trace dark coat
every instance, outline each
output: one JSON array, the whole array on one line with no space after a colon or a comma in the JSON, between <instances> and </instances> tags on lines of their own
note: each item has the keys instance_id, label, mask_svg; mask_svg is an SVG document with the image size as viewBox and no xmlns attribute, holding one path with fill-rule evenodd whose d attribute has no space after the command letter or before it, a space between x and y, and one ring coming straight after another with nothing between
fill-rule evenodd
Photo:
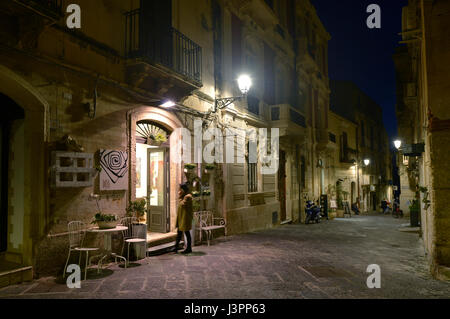
<instances>
[{"instance_id":1,"label":"dark coat","mask_svg":"<svg viewBox=\"0 0 450 319\"><path fill-rule=\"evenodd\" d=\"M179 231L188 231L192 229L193 211L193 199L191 194L188 194L184 196L184 198L179 200L179 205L177 211L177 216L176 227L177 227Z\"/></svg>"}]
</instances>

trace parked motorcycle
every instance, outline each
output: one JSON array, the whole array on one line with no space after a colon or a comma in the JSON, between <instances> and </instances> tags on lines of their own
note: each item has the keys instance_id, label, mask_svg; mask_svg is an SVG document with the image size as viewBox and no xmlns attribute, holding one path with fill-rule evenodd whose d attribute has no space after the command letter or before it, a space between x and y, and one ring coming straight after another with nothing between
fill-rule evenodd
<instances>
[{"instance_id":1,"label":"parked motorcycle","mask_svg":"<svg viewBox=\"0 0 450 319\"><path fill-rule=\"evenodd\" d=\"M320 205L316 205L313 201L308 201L306 202L305 213L306 217L305 222L305 224L309 224L309 222L314 221L312 222L320 223L321 217L321 209Z\"/></svg>"}]
</instances>

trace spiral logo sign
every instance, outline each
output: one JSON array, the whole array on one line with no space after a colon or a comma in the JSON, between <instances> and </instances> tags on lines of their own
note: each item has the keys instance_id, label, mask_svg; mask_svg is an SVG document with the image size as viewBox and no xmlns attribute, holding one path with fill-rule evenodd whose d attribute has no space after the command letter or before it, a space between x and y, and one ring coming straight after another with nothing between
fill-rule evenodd
<instances>
[{"instance_id":1,"label":"spiral logo sign","mask_svg":"<svg viewBox=\"0 0 450 319\"><path fill-rule=\"evenodd\" d=\"M100 175L100 190L120 190L127 189L128 181L128 156L127 152L114 150L100 150L100 164L102 168Z\"/></svg>"}]
</instances>

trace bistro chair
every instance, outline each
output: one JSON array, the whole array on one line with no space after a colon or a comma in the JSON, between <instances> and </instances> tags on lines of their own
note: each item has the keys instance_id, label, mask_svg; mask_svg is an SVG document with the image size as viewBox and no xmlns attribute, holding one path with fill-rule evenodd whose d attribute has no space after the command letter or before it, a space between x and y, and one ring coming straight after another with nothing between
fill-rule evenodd
<instances>
[{"instance_id":1,"label":"bistro chair","mask_svg":"<svg viewBox=\"0 0 450 319\"><path fill-rule=\"evenodd\" d=\"M72 251L76 251L79 252L79 259L78 264L81 268L81 261L82 253L86 251L85 274L85 281L87 277L87 268L91 265L91 260L94 256L89 257L89 252L96 251L100 248L91 248L83 247L83 242L85 237L86 231L86 223L79 221L73 221L68 223L69 243L69 252L63 274L63 278L65 278L66 271L70 257Z\"/></svg>"},{"instance_id":2,"label":"bistro chair","mask_svg":"<svg viewBox=\"0 0 450 319\"><path fill-rule=\"evenodd\" d=\"M146 239L142 238L138 238L137 229L133 227L133 224L137 224L139 223L137 218L135 217L125 217L121 219L120 224L127 227L127 229L123 231L122 230L123 238L122 253L123 255L123 250L126 242L127 244L127 255L125 267L128 265L130 259L129 258L130 245L133 244L146 242Z\"/></svg>"}]
</instances>

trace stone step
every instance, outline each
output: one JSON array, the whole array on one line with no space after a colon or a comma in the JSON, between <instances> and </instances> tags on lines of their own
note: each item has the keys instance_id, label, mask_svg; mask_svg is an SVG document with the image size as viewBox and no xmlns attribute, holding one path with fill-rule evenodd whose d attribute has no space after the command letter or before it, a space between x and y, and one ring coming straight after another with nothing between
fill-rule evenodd
<instances>
[{"instance_id":1,"label":"stone step","mask_svg":"<svg viewBox=\"0 0 450 319\"><path fill-rule=\"evenodd\" d=\"M156 237L148 236L147 237L147 248L157 246L175 241L176 239L177 234L175 233L168 233Z\"/></svg>"},{"instance_id":2,"label":"stone step","mask_svg":"<svg viewBox=\"0 0 450 319\"><path fill-rule=\"evenodd\" d=\"M154 256L164 254L170 252L175 246L176 241L172 241L170 242L161 244L147 248L147 256ZM184 243L182 240L179 245L179 247L183 247Z\"/></svg>"},{"instance_id":3,"label":"stone step","mask_svg":"<svg viewBox=\"0 0 450 319\"><path fill-rule=\"evenodd\" d=\"M5 287L9 285L17 284L26 281L30 281L33 279L33 275L32 266L28 266L26 267L22 267L9 270L3 271L0 272L0 288Z\"/></svg>"}]
</instances>

